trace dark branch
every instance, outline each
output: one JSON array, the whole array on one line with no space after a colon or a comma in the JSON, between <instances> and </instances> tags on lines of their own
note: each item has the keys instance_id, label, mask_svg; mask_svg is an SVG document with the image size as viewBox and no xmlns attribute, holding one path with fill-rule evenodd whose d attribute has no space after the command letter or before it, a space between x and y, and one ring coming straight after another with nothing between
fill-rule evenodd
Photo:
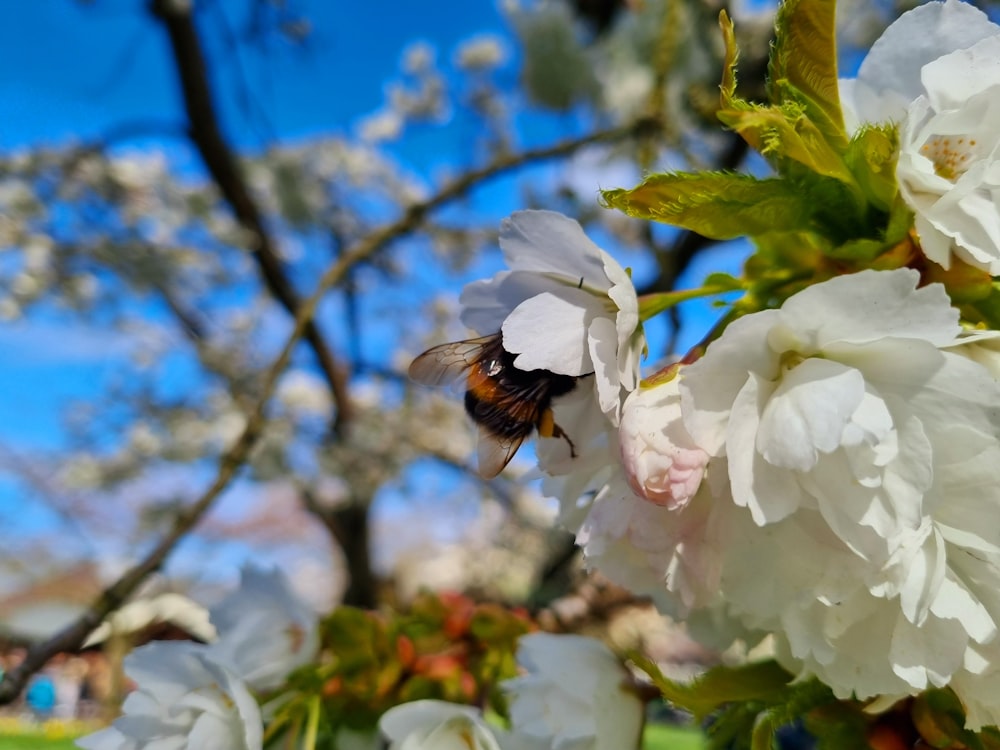
<instances>
[{"instance_id":1,"label":"dark branch","mask_svg":"<svg viewBox=\"0 0 1000 750\"><path fill-rule=\"evenodd\" d=\"M152 0L152 13L164 23L170 39L190 126L190 136L211 175L239 222L252 236L252 254L268 289L290 315L297 315L301 302L280 260L272 239L265 227L261 212L252 197L238 166L237 161L219 128L217 116L209 87L207 69L197 29L191 14L190 3L173 0ZM315 321L309 319L303 336L315 353L319 366L327 381L337 408L334 429L339 432L349 421L351 413L347 385L347 375L335 360Z\"/></svg>"}]
</instances>

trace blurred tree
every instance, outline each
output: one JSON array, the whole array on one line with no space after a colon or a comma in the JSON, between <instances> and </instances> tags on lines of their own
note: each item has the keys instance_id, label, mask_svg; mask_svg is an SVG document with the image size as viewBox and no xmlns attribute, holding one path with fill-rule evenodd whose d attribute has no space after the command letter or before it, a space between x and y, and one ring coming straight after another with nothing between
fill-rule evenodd
<instances>
[{"instance_id":1,"label":"blurred tree","mask_svg":"<svg viewBox=\"0 0 1000 750\"><path fill-rule=\"evenodd\" d=\"M241 151L227 138L216 97L242 102L244 116L262 121L251 82L222 91L208 49L266 56L276 36L304 47L313 37L310 22L275 0L244 0L241 35L223 23L207 1L153 0L144 12L151 31L165 35L178 88L180 124L124 123L97 142L38 147L0 156L0 318L88 322L105 328L117 365L103 392L66 415L68 448L56 455L3 446L3 469L20 480L25 503L44 504L82 544L53 546L52 558L95 556L124 572L84 616L31 653L0 685L0 703L11 701L51 654L78 646L89 631L163 565L180 542L207 567L222 559L217 541L235 535L301 552L309 529L324 528L345 561L344 603L371 607L379 600L372 550L389 542L372 535L373 503L403 497L414 506L411 535L441 533L443 509L460 498L493 497L505 518L481 544L508 548L523 583L493 591L528 600L533 586L559 580L573 543L549 531L531 487L505 479L481 483L468 460L473 448L460 401L410 388L403 374L405 362L427 344L464 336L454 325L454 290L495 258L495 228L504 211L516 205L562 209L632 267L641 289L669 290L708 241L633 221L597 206L597 188L633 184L644 169L739 168L746 151L714 121L722 53L716 0L506 3L512 37L471 36L454 50L451 69L441 69L427 43L405 50L400 78L387 84L384 105L363 119L356 136L327 136L294 143L276 140L259 152ZM451 161L446 177L413 174L398 156L401 142L471 130L477 141ZM734 7L748 97L763 85L771 13ZM889 2L848 10L849 44L869 42L899 10ZM247 501L226 516L206 517L234 481ZM6 556L42 538L29 534L4 545ZM177 158L176 141L200 161L200 170ZM15 509L4 507L5 525L16 530ZM277 511L267 501L278 494L285 498ZM652 357L668 354L667 340Z\"/></svg>"}]
</instances>

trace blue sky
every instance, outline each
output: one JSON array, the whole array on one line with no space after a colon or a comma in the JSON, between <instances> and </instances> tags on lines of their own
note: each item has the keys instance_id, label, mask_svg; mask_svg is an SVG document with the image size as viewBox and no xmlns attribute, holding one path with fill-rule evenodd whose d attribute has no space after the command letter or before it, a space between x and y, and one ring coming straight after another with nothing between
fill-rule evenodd
<instances>
[{"instance_id":1,"label":"blue sky","mask_svg":"<svg viewBox=\"0 0 1000 750\"><path fill-rule=\"evenodd\" d=\"M0 25L0 148L7 150L23 145L101 136L114 126L135 121L178 123L179 103L166 34L148 15L145 2L134 0L59 1L20 3L16 22ZM315 31L299 50L272 38L266 57L244 54L237 58L227 49L207 49L215 70L223 77L222 91L241 73L255 85L266 120L245 111L237 101L222 99L222 119L228 134L243 146L264 145L269 132L281 139L347 129L358 115L375 109L382 100L382 83L397 71L400 52L408 42L423 38L445 51L475 31L502 30L505 24L491 1L439 0L433 3L414 3L385 0L355 3L318 0L290 0L288 7L311 21ZM214 24L222 16L235 35L246 30L245 0L198 0L199 13Z\"/></svg>"},{"instance_id":2,"label":"blue sky","mask_svg":"<svg viewBox=\"0 0 1000 750\"><path fill-rule=\"evenodd\" d=\"M237 59L230 50L212 47L206 51L218 79L216 89L223 130L242 149L262 149L272 142L346 132L382 103L384 83L397 75L402 49L420 39L436 46L443 69L452 65L449 56L457 43L478 32L509 32L492 0L439 0L430 4L380 0L365 3L289 0L288 7L311 21L314 30L305 46L299 50L276 38L270 40L266 56L246 52ZM143 0L91 0L20 3L16 23L0 24L0 153L36 146L99 139L122 126L176 126L183 122L182 108L165 31L149 17ZM56 448L63 443L63 420L68 403L90 396L121 367L130 345L96 326L68 325L63 317L56 314L26 322L0 323L0 438L25 451ZM437 165L459 161L469 144L426 129L404 139L396 155L415 172L429 175ZM245 0L198 0L199 12L215 25L223 18L236 35L246 29ZM724 248L703 257L689 273L692 285L711 269L737 272L742 251ZM503 179L490 189L491 213L517 208L513 179ZM144 143L167 149L183 169L201 169L180 139ZM0 510L24 507L14 486L0 480ZM252 106L226 95L243 76L258 97ZM39 510L35 516L18 519L24 527L54 522ZM561 136L555 119L549 132L535 134L546 142ZM705 302L694 302L702 315L715 316ZM701 333L693 326L683 346L695 342ZM541 166L538 178L552 180L556 174ZM194 481L189 495L195 496L202 486ZM496 269L477 264L477 270L489 273Z\"/></svg>"},{"instance_id":3,"label":"blue sky","mask_svg":"<svg viewBox=\"0 0 1000 750\"><path fill-rule=\"evenodd\" d=\"M244 47L238 59L228 50L210 47L205 51L220 79L215 87L222 125L228 137L244 148L263 148L270 142L346 131L382 102L384 82L397 73L401 50L417 39L428 40L446 56L457 42L475 32L504 30L504 22L492 2L449 0L428 4L382 1L359 3L293 0L287 4L292 14L308 18L315 29L301 49L276 38L270 40L266 57ZM16 23L0 24L0 153L32 146L99 139L125 125L178 125L184 120L166 34L137 0L99 0L88 2L65 1L21 3ZM51 446L60 432L60 412L67 399L85 396L116 366L115 356L126 353L123 345L109 351L103 331L82 327L16 323L0 325L0 345L5 353L0 386L0 432L30 446ZM200 15L214 25L222 18L235 35L247 27L245 0L199 0ZM247 79L259 100L252 110L227 93L239 77ZM163 143L175 159L191 158L177 140ZM434 156L414 150L403 157L419 162Z\"/></svg>"}]
</instances>

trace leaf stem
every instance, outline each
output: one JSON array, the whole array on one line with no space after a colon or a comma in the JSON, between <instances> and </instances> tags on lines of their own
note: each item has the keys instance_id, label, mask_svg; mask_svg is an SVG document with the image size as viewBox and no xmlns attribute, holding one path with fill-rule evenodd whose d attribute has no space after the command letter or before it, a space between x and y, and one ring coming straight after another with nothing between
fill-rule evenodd
<instances>
[{"instance_id":1,"label":"leaf stem","mask_svg":"<svg viewBox=\"0 0 1000 750\"><path fill-rule=\"evenodd\" d=\"M683 302L697 298L717 295L739 290L731 286L707 285L698 288L645 295L639 298L639 316L641 321L645 321Z\"/></svg>"},{"instance_id":2,"label":"leaf stem","mask_svg":"<svg viewBox=\"0 0 1000 750\"><path fill-rule=\"evenodd\" d=\"M313 695L309 702L309 707L308 720L302 746L306 750L315 750L318 736L318 731L320 715L320 695Z\"/></svg>"}]
</instances>

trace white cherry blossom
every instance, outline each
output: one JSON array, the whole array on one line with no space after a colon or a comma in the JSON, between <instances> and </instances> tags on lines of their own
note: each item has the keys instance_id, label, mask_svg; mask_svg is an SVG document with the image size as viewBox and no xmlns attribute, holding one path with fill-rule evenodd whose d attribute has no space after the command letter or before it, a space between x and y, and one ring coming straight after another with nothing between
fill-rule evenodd
<instances>
[{"instance_id":1,"label":"white cherry blossom","mask_svg":"<svg viewBox=\"0 0 1000 750\"><path fill-rule=\"evenodd\" d=\"M896 174L903 199L915 213L915 226L925 256L948 269L952 255L993 275L1000 274L1000 163L997 158L1000 136L1000 27L992 23L981 11L959 0L928 2L901 16L877 41L862 64L857 79L841 82L845 117L852 132L863 123L894 122L901 124L899 155Z\"/></svg>"},{"instance_id":2,"label":"white cherry blossom","mask_svg":"<svg viewBox=\"0 0 1000 750\"><path fill-rule=\"evenodd\" d=\"M513 733L543 742L541 746L555 750L614 750L638 747L644 721L644 703L630 687L630 676L618 658L599 640L585 636L531 633L519 640L518 662L528 673L506 681L501 685L510 698L510 710Z\"/></svg>"},{"instance_id":3,"label":"white cherry blossom","mask_svg":"<svg viewBox=\"0 0 1000 750\"><path fill-rule=\"evenodd\" d=\"M262 718L258 705L245 683L228 670L211 660L204 645L178 641L163 641L146 644L125 658L125 672L139 687L126 698L122 708L123 714L112 726L77 741L78 746L90 750L137 750L148 747L179 748L191 747L206 750L259 750L263 744Z\"/></svg>"},{"instance_id":4,"label":"white cherry blossom","mask_svg":"<svg viewBox=\"0 0 1000 750\"><path fill-rule=\"evenodd\" d=\"M210 657L217 662L223 664L257 690L268 690L281 686L290 671L311 661L319 650L318 617L314 610L294 593L287 578L277 569L269 571L250 566L242 570L240 587L212 608L211 618L220 636L209 648Z\"/></svg>"},{"instance_id":5,"label":"white cherry blossom","mask_svg":"<svg viewBox=\"0 0 1000 750\"><path fill-rule=\"evenodd\" d=\"M389 709L379 720L379 731L388 740L388 750L501 750L494 732L486 723L477 709L469 706L428 699L401 704Z\"/></svg>"},{"instance_id":6,"label":"white cherry blossom","mask_svg":"<svg viewBox=\"0 0 1000 750\"><path fill-rule=\"evenodd\" d=\"M610 255L591 242L577 222L553 211L520 211L501 222L499 244L510 270L498 273L491 279L467 284L461 296L463 323L484 335L502 331L504 349L516 356L513 364L522 371L541 370L572 376L592 375L601 409L617 422L622 397L637 386L644 341L639 319L637 295L628 273Z\"/></svg>"},{"instance_id":7,"label":"white cherry blossom","mask_svg":"<svg viewBox=\"0 0 1000 750\"><path fill-rule=\"evenodd\" d=\"M1000 527L992 521L1000 511L1000 488L994 477L1000 457L1000 386L988 370L959 351L978 339L961 333L957 315L940 284L918 289L915 270L867 271L817 284L788 299L780 309L753 314L733 322L699 361L688 367L680 386L685 424L696 443L713 455L707 474L717 482L721 467L728 477L732 508L727 511L725 493L714 494L711 528L721 567L718 590L727 612L749 629L775 632L779 658L791 669L817 676L840 697L902 696L949 683L967 704L980 707L969 721L977 726L985 715L1000 655Z\"/></svg>"}]
</instances>

